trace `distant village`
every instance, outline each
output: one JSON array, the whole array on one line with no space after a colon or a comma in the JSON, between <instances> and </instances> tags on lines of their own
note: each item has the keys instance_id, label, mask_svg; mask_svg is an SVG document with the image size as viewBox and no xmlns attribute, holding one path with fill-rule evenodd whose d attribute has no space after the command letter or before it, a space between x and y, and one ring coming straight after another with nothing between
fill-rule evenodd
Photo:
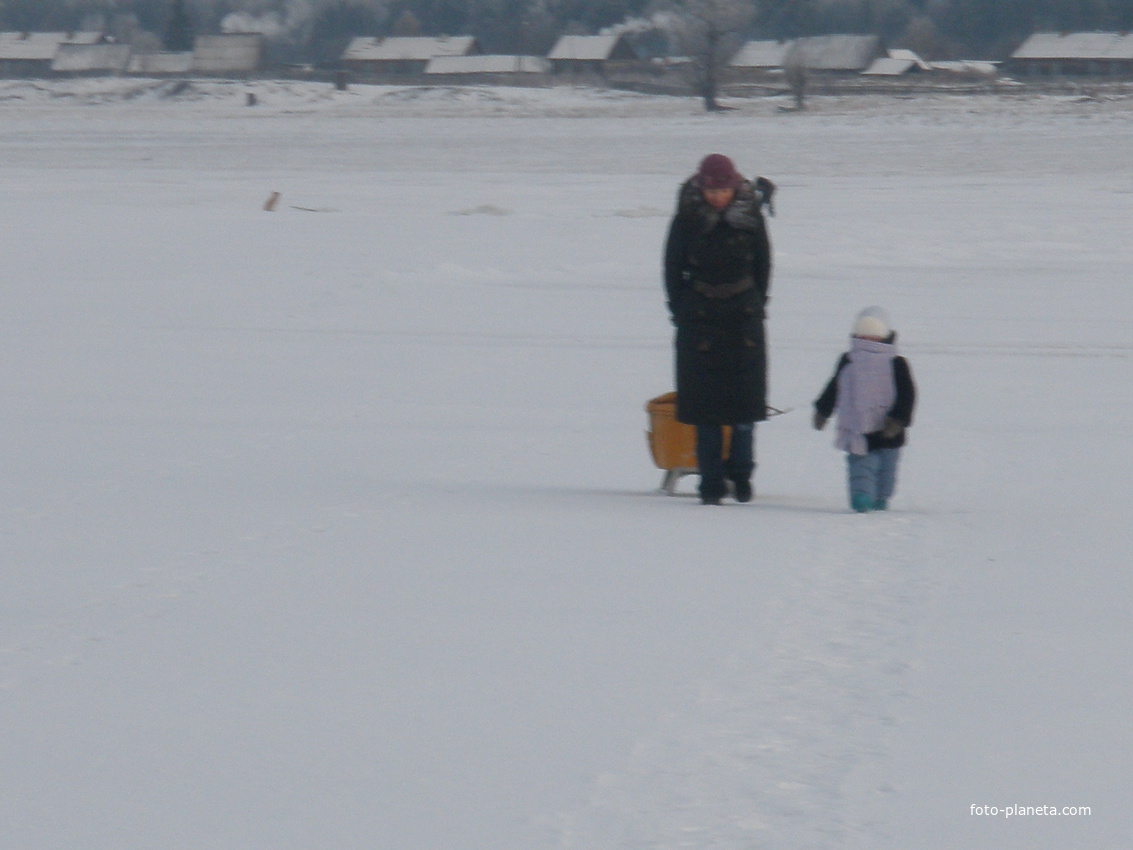
<instances>
[{"instance_id":1,"label":"distant village","mask_svg":"<svg viewBox=\"0 0 1133 850\"><path fill-rule=\"evenodd\" d=\"M692 60L684 57L641 58L625 38L617 35L564 35L545 56L484 54L474 36L356 37L348 43L335 69L267 63L264 36L256 33L231 33L196 36L190 52L138 52L131 45L116 43L99 32L4 32L0 34L0 77L29 77L96 75L263 77L332 74L341 87L351 81L541 85L564 80L665 86L665 79L676 79ZM1113 32L1035 33L1003 60L928 61L907 49L887 49L880 37L869 35L827 35L784 41L748 41L722 67L731 82L772 83L794 67L820 78L859 78L863 80L991 80L1005 74L1019 80L1074 78L1133 80L1133 34Z\"/></svg>"}]
</instances>

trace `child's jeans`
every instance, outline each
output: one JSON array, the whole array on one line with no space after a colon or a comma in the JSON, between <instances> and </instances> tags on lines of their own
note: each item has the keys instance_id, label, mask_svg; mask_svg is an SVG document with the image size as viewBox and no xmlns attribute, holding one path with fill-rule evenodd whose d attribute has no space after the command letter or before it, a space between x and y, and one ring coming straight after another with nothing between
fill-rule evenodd
<instances>
[{"instance_id":1,"label":"child's jeans","mask_svg":"<svg viewBox=\"0 0 1133 850\"><path fill-rule=\"evenodd\" d=\"M864 455L847 454L848 485L850 505L853 510L860 512L872 510L885 510L895 489L896 475L900 451L897 447L872 450Z\"/></svg>"}]
</instances>

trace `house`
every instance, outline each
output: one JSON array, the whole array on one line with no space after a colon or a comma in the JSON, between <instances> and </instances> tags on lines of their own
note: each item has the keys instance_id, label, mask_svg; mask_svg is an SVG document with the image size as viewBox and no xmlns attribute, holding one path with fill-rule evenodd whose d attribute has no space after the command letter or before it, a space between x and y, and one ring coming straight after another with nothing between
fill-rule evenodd
<instances>
[{"instance_id":1,"label":"house","mask_svg":"<svg viewBox=\"0 0 1133 850\"><path fill-rule=\"evenodd\" d=\"M1036 33L1029 37L1010 57L1010 66L1017 73L1028 75L1092 75L1125 76L1133 75L1133 34L1112 32L1080 32L1076 33Z\"/></svg>"},{"instance_id":2,"label":"house","mask_svg":"<svg viewBox=\"0 0 1133 850\"><path fill-rule=\"evenodd\" d=\"M200 74L240 74L253 72L260 69L263 59L264 36L259 33L228 33L226 34L197 36L192 54L191 71Z\"/></svg>"},{"instance_id":3,"label":"house","mask_svg":"<svg viewBox=\"0 0 1133 850\"><path fill-rule=\"evenodd\" d=\"M197 36L192 53L159 53L132 55L131 45L108 42L100 32L77 33L0 33L0 74L48 74L119 73L158 74L189 73L212 74L246 74L260 69L263 61L264 37L258 33L239 33Z\"/></svg>"},{"instance_id":4,"label":"house","mask_svg":"<svg viewBox=\"0 0 1133 850\"><path fill-rule=\"evenodd\" d=\"M56 54L61 44L91 45L103 42L104 38L101 32L91 31L87 32L0 32L0 73L13 76L50 74Z\"/></svg>"},{"instance_id":5,"label":"house","mask_svg":"<svg viewBox=\"0 0 1133 850\"><path fill-rule=\"evenodd\" d=\"M473 36L442 37L393 37L385 38L357 37L351 40L341 57L343 65L352 70L363 73L422 74L431 59L438 57L482 55L478 42Z\"/></svg>"},{"instance_id":6,"label":"house","mask_svg":"<svg viewBox=\"0 0 1133 850\"><path fill-rule=\"evenodd\" d=\"M729 62L729 66L736 69L762 72L779 71L785 67L788 57L795 44L793 40L782 41L768 40L747 41Z\"/></svg>"},{"instance_id":7,"label":"house","mask_svg":"<svg viewBox=\"0 0 1133 850\"><path fill-rule=\"evenodd\" d=\"M517 82L534 80L550 74L551 62L543 57L514 55L472 55L468 56L436 56L430 59L424 71L426 76L465 81Z\"/></svg>"},{"instance_id":8,"label":"house","mask_svg":"<svg viewBox=\"0 0 1133 850\"><path fill-rule=\"evenodd\" d=\"M59 45L50 66L52 72L63 74L88 74L123 73L127 68L131 55L131 48L129 44L108 43L86 44L64 42Z\"/></svg>"},{"instance_id":9,"label":"house","mask_svg":"<svg viewBox=\"0 0 1133 850\"><path fill-rule=\"evenodd\" d=\"M602 75L619 64L636 63L639 59L638 55L621 35L602 35L594 36L568 35L560 38L546 58L551 62L553 73L570 73L574 74L591 73Z\"/></svg>"},{"instance_id":10,"label":"house","mask_svg":"<svg viewBox=\"0 0 1133 850\"><path fill-rule=\"evenodd\" d=\"M831 73L861 73L870 67L875 60L886 55L880 37L873 35L827 35L798 38L791 59L797 58L808 71Z\"/></svg>"}]
</instances>

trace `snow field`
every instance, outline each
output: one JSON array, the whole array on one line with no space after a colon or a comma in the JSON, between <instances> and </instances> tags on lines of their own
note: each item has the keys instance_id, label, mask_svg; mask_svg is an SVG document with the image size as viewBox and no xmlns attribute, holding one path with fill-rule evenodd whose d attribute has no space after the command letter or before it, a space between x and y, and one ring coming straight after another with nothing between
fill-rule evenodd
<instances>
[{"instance_id":1,"label":"snow field","mask_svg":"<svg viewBox=\"0 0 1133 850\"><path fill-rule=\"evenodd\" d=\"M1129 735L1128 534L1133 354L1127 104L1068 100L818 101L811 115L785 116L756 101L727 116L701 116L692 101L567 91L365 89L334 97L301 85L257 84L261 110L237 107L245 90L201 83L184 99L79 81L0 86L5 310L0 318L1 429L7 478L0 530L0 728L4 728L0 837L10 847L503 848L1049 848L1122 846L1133 829L1124 801ZM643 438L645 400L670 387L669 332L659 284L660 249L677 183L711 149L779 182L770 322L772 400L797 410L760 427L756 502L703 511L690 496L660 497ZM892 512L856 517L845 510L842 459L806 411L841 352L852 316L870 302L889 309L922 393ZM973 818L970 805L1091 806L1089 818ZM276 213L260 209L271 191L282 192Z\"/></svg>"}]
</instances>

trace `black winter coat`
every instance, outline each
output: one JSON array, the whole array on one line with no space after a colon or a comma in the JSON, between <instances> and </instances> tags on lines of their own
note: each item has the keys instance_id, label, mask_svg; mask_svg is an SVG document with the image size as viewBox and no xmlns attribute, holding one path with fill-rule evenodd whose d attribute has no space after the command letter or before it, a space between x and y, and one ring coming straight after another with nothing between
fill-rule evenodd
<instances>
[{"instance_id":1,"label":"black winter coat","mask_svg":"<svg viewBox=\"0 0 1133 850\"><path fill-rule=\"evenodd\" d=\"M671 223L665 250L664 271L668 306L675 328L675 363L678 421L696 425L749 423L766 419L767 365L764 322L771 267L771 249L761 209L763 197L747 180L741 184L731 205L720 213L707 204L700 190L687 181L680 189L676 214Z\"/></svg>"}]
</instances>

